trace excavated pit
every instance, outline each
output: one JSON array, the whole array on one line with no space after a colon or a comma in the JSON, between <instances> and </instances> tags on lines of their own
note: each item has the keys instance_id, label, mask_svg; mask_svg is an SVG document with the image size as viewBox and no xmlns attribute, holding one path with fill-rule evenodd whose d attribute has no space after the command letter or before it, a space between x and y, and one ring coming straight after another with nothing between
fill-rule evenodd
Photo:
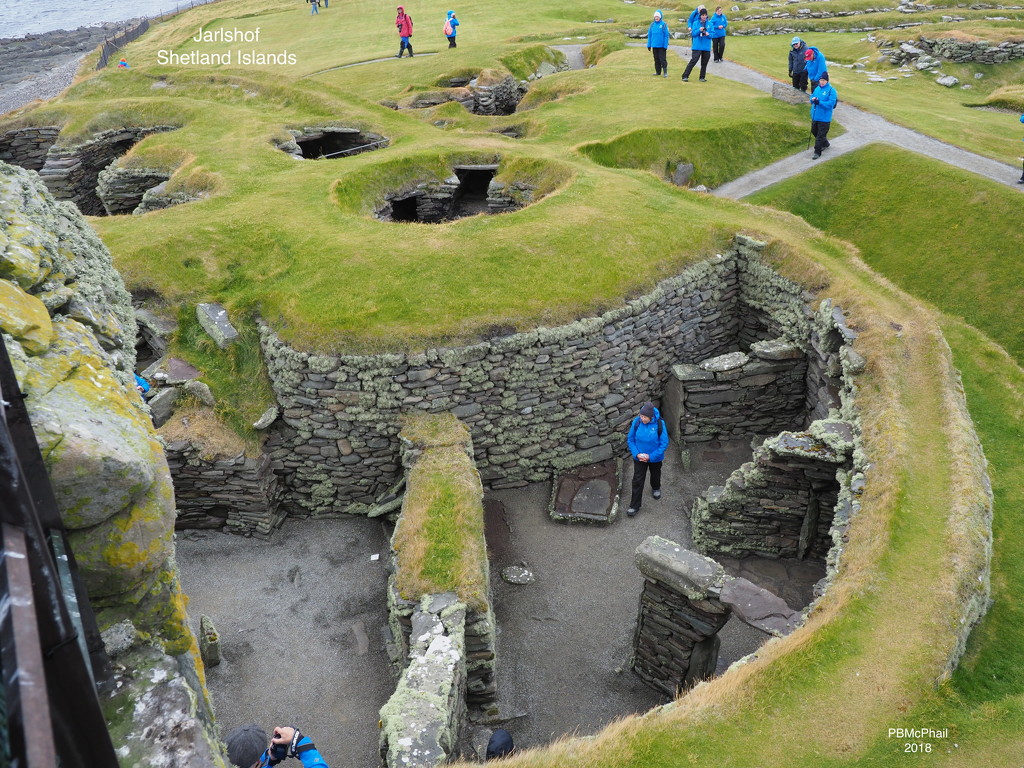
<instances>
[{"instance_id":1,"label":"excavated pit","mask_svg":"<svg viewBox=\"0 0 1024 768\"><path fill-rule=\"evenodd\" d=\"M481 214L497 214L519 209L533 201L534 187L524 182L501 183L493 181L499 169L499 164L454 165L451 176L442 181L421 182L412 188L387 196L384 205L377 209L375 216L382 221L399 222L440 223Z\"/></svg>"}]
</instances>

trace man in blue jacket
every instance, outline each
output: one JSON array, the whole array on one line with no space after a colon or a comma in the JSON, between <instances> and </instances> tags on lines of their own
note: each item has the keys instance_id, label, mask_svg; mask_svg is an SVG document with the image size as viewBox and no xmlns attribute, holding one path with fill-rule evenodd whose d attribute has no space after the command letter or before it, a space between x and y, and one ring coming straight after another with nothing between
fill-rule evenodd
<instances>
[{"instance_id":1,"label":"man in blue jacket","mask_svg":"<svg viewBox=\"0 0 1024 768\"><path fill-rule=\"evenodd\" d=\"M649 469L653 499L661 499L661 472L663 459L669 442L668 430L653 403L647 402L642 407L639 414L631 424L627 439L628 446L633 457L633 468L631 500L627 512L627 517L633 517L641 507L645 477Z\"/></svg>"},{"instance_id":2,"label":"man in blue jacket","mask_svg":"<svg viewBox=\"0 0 1024 768\"><path fill-rule=\"evenodd\" d=\"M793 88L806 93L808 88L808 74L806 69L807 61L804 57L808 46L798 36L791 39L791 48L788 57L788 68Z\"/></svg>"},{"instance_id":3,"label":"man in blue jacket","mask_svg":"<svg viewBox=\"0 0 1024 768\"><path fill-rule=\"evenodd\" d=\"M690 72L699 59L701 64L699 81L705 82L707 65L710 57L711 47L711 32L707 10L702 7L696 20L690 27L692 41L691 48L692 53L691 58L682 76L682 81L687 83Z\"/></svg>"},{"instance_id":4,"label":"man in blue jacket","mask_svg":"<svg viewBox=\"0 0 1024 768\"><path fill-rule=\"evenodd\" d=\"M670 37L668 26L663 20L662 10L655 10L652 22L649 27L647 38L647 49L653 53L655 70L655 76L667 77L667 49Z\"/></svg>"},{"instance_id":5,"label":"man in blue jacket","mask_svg":"<svg viewBox=\"0 0 1024 768\"><path fill-rule=\"evenodd\" d=\"M725 40L727 33L728 20L722 11L722 6L717 6L715 13L709 18L709 26L711 29L711 33L713 57L713 62L720 62L724 61Z\"/></svg>"},{"instance_id":6,"label":"man in blue jacket","mask_svg":"<svg viewBox=\"0 0 1024 768\"><path fill-rule=\"evenodd\" d=\"M822 74L827 72L827 62L824 56L817 47L811 46L805 51L806 69L809 82L812 88L817 84Z\"/></svg>"},{"instance_id":7,"label":"man in blue jacket","mask_svg":"<svg viewBox=\"0 0 1024 768\"><path fill-rule=\"evenodd\" d=\"M814 153L811 159L818 159L823 151L831 145L826 138L829 130L833 112L838 100L837 92L830 83L827 71L820 74L818 85L814 90L811 99L811 132L815 138Z\"/></svg>"}]
</instances>

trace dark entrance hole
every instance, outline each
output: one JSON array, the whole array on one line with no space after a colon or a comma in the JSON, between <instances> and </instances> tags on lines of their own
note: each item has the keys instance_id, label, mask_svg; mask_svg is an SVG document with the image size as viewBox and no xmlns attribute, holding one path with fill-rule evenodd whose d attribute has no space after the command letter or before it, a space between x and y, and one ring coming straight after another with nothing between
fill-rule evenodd
<instances>
[{"instance_id":1,"label":"dark entrance hole","mask_svg":"<svg viewBox=\"0 0 1024 768\"><path fill-rule=\"evenodd\" d=\"M387 140L380 136L365 133L356 129L337 128L310 135L295 138L303 158L308 159L328 159L351 156L356 154L381 148L386 144Z\"/></svg>"},{"instance_id":2,"label":"dark entrance hole","mask_svg":"<svg viewBox=\"0 0 1024 768\"><path fill-rule=\"evenodd\" d=\"M485 166L461 166L454 169L456 175L459 180L459 185L454 194L451 218L459 218L488 212L488 192L490 183L493 179L497 168L496 164Z\"/></svg>"},{"instance_id":3,"label":"dark entrance hole","mask_svg":"<svg viewBox=\"0 0 1024 768\"><path fill-rule=\"evenodd\" d=\"M402 222L413 222L419 220L417 206L417 199L418 195L412 195L405 198L391 200L391 220Z\"/></svg>"}]
</instances>

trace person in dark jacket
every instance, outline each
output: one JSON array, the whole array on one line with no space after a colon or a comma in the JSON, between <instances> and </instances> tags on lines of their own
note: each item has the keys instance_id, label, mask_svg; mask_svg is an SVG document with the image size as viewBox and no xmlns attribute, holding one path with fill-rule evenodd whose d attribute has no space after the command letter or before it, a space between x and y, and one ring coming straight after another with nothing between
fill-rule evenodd
<instances>
[{"instance_id":1,"label":"person in dark jacket","mask_svg":"<svg viewBox=\"0 0 1024 768\"><path fill-rule=\"evenodd\" d=\"M633 457L633 472L630 503L627 512L627 517L633 517L641 507L645 477L649 471L653 499L661 499L661 474L662 464L669 441L668 430L660 416L660 411L650 402L646 402L642 407L638 416L632 421L627 438L628 447Z\"/></svg>"},{"instance_id":2,"label":"person in dark jacket","mask_svg":"<svg viewBox=\"0 0 1024 768\"><path fill-rule=\"evenodd\" d=\"M831 145L826 138L829 130L833 112L838 100L837 92L830 83L827 71L821 74L819 78L819 84L814 90L811 97L811 132L815 138L814 153L811 159L818 159L823 151Z\"/></svg>"},{"instance_id":3,"label":"person in dark jacket","mask_svg":"<svg viewBox=\"0 0 1024 768\"><path fill-rule=\"evenodd\" d=\"M791 80L793 88L806 93L808 88L808 75L806 69L807 62L805 56L807 49L806 43L796 36L791 40L791 48L788 55L788 70Z\"/></svg>"},{"instance_id":4,"label":"person in dark jacket","mask_svg":"<svg viewBox=\"0 0 1024 768\"><path fill-rule=\"evenodd\" d=\"M229 761L238 768L267 768L278 764L288 757L297 757L302 763L304 768L330 768L311 740L294 727L280 726L274 729L272 738L268 740L266 733L255 724L234 728L227 736L226 743Z\"/></svg>"},{"instance_id":5,"label":"person in dark jacket","mask_svg":"<svg viewBox=\"0 0 1024 768\"><path fill-rule=\"evenodd\" d=\"M413 22L410 15L406 14L403 6L397 6L396 27L400 36L400 49L395 58L401 58L407 48L411 58L414 54L410 39L413 33Z\"/></svg>"},{"instance_id":6,"label":"person in dark jacket","mask_svg":"<svg viewBox=\"0 0 1024 768\"><path fill-rule=\"evenodd\" d=\"M722 12L722 7L718 6L709 20L709 26L711 30L712 51L713 55L712 62L720 62L724 60L725 40L727 33L728 20Z\"/></svg>"},{"instance_id":7,"label":"person in dark jacket","mask_svg":"<svg viewBox=\"0 0 1024 768\"><path fill-rule=\"evenodd\" d=\"M656 10L649 28L647 38L647 49L653 53L655 72L655 76L667 77L667 52L670 36L668 26L664 21L662 11Z\"/></svg>"},{"instance_id":8,"label":"person in dark jacket","mask_svg":"<svg viewBox=\"0 0 1024 768\"><path fill-rule=\"evenodd\" d=\"M459 22L455 14L455 10L448 10L445 24L443 28L444 32L449 44L449 48L456 48L457 27L459 26Z\"/></svg>"},{"instance_id":9,"label":"person in dark jacket","mask_svg":"<svg viewBox=\"0 0 1024 768\"><path fill-rule=\"evenodd\" d=\"M687 83L690 72L699 59L701 65L699 81L705 82L707 65L710 57L711 47L711 33L708 14L707 10L702 7L698 18L690 27L692 41L691 48L692 53L691 58L682 76L682 81Z\"/></svg>"},{"instance_id":10,"label":"person in dark jacket","mask_svg":"<svg viewBox=\"0 0 1024 768\"><path fill-rule=\"evenodd\" d=\"M822 74L827 72L827 62L820 50L813 46L809 46L804 54L806 62L806 71L808 76L808 80L812 88L818 83Z\"/></svg>"}]
</instances>

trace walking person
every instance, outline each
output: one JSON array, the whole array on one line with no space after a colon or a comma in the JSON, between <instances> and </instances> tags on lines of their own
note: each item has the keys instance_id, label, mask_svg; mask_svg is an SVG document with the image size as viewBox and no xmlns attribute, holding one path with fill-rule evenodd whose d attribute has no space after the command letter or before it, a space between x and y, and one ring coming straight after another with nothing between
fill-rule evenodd
<instances>
[{"instance_id":1,"label":"walking person","mask_svg":"<svg viewBox=\"0 0 1024 768\"><path fill-rule=\"evenodd\" d=\"M411 58L414 54L410 39L413 33L413 22L411 16L407 15L403 6L397 6L396 26L400 39L400 49L395 58L401 58L405 50L407 49Z\"/></svg>"},{"instance_id":2,"label":"walking person","mask_svg":"<svg viewBox=\"0 0 1024 768\"><path fill-rule=\"evenodd\" d=\"M698 60L700 61L700 71L699 82L706 82L706 71L711 52L711 33L709 27L707 10L701 7L698 18L690 27L692 41L691 48L692 53L691 58L682 76L682 82L688 82L689 75Z\"/></svg>"},{"instance_id":3,"label":"walking person","mask_svg":"<svg viewBox=\"0 0 1024 768\"><path fill-rule=\"evenodd\" d=\"M728 20L722 11L722 7L718 6L708 22L711 29L711 34L713 58L713 62L720 62L724 61L725 40L727 33Z\"/></svg>"},{"instance_id":4,"label":"walking person","mask_svg":"<svg viewBox=\"0 0 1024 768\"><path fill-rule=\"evenodd\" d=\"M311 6L311 15L318 15L319 9L319 0L308 0Z\"/></svg>"},{"instance_id":5,"label":"walking person","mask_svg":"<svg viewBox=\"0 0 1024 768\"><path fill-rule=\"evenodd\" d=\"M662 11L656 10L649 28L647 38L647 49L653 53L655 72L655 76L667 77L667 50L670 38L668 26L664 21Z\"/></svg>"},{"instance_id":6,"label":"walking person","mask_svg":"<svg viewBox=\"0 0 1024 768\"><path fill-rule=\"evenodd\" d=\"M459 23L454 10L448 10L447 16L443 31L448 41L448 48L457 48L456 42L457 30Z\"/></svg>"},{"instance_id":7,"label":"walking person","mask_svg":"<svg viewBox=\"0 0 1024 768\"><path fill-rule=\"evenodd\" d=\"M788 70L791 80L793 88L806 93L808 88L808 74L806 69L807 63L805 56L807 49L806 43L796 36L792 38L790 50L788 56Z\"/></svg>"},{"instance_id":8,"label":"walking person","mask_svg":"<svg viewBox=\"0 0 1024 768\"><path fill-rule=\"evenodd\" d=\"M822 74L827 73L827 62L824 56L819 49L813 46L808 46L804 54L806 65L806 70L812 90L819 81Z\"/></svg>"},{"instance_id":9,"label":"walking person","mask_svg":"<svg viewBox=\"0 0 1024 768\"><path fill-rule=\"evenodd\" d=\"M687 26L691 27L695 21L699 18L700 12L706 9L704 5L698 5L690 14L687 21Z\"/></svg>"},{"instance_id":10,"label":"walking person","mask_svg":"<svg viewBox=\"0 0 1024 768\"><path fill-rule=\"evenodd\" d=\"M652 496L656 500L661 498L661 473L663 460L669 441L669 437L667 427L661 418L659 410L650 402L646 402L641 408L638 416L632 421L627 439L628 446L633 458L633 471L630 503L627 512L627 517L633 517L641 508L645 478L649 470Z\"/></svg>"},{"instance_id":11,"label":"walking person","mask_svg":"<svg viewBox=\"0 0 1024 768\"><path fill-rule=\"evenodd\" d=\"M811 159L818 159L823 151L830 146L827 136L832 118L832 114L838 100L837 92L830 82L827 70L819 76L819 85L814 89L811 99L811 133L815 136L814 153Z\"/></svg>"}]
</instances>

